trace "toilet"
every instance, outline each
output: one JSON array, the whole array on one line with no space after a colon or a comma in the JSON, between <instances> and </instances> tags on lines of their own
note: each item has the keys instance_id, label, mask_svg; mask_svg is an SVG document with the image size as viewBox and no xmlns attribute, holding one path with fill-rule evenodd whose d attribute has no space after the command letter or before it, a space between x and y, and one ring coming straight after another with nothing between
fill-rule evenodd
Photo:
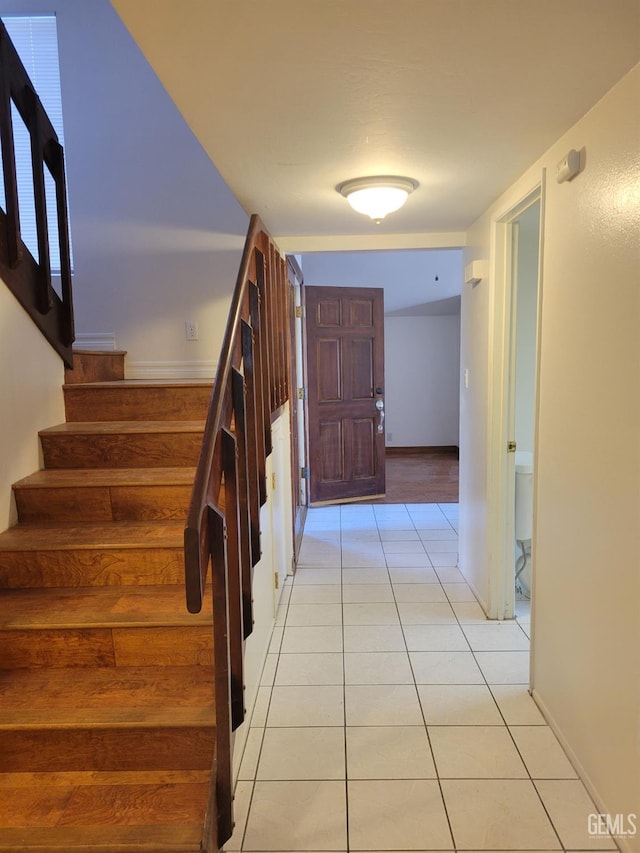
<instances>
[{"instance_id":1,"label":"toilet","mask_svg":"<svg viewBox=\"0 0 640 853\"><path fill-rule=\"evenodd\" d=\"M517 592L528 597L530 586L530 573L523 574L526 568L530 567L533 512L533 453L526 451L516 451L515 458L515 513L514 522L515 540L521 552L516 561L515 570L515 583Z\"/></svg>"}]
</instances>

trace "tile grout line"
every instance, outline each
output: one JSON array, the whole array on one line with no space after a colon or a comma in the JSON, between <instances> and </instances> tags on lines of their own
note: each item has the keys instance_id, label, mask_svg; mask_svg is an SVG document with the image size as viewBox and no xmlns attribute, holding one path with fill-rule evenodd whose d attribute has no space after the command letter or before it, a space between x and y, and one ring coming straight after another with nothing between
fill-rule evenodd
<instances>
[{"instance_id":1,"label":"tile grout line","mask_svg":"<svg viewBox=\"0 0 640 853\"><path fill-rule=\"evenodd\" d=\"M482 649L474 650L464 630L464 625L469 623L462 622L458 614L453 608L452 603L447 594L436 570L436 575L438 578L438 586L442 589L447 600L454 614L455 619L455 623L464 636L465 640L473 659L481 674L483 686L488 690L504 726L509 730L510 739L524 767L527 774L527 779L533 787L542 806L551 827L561 846L561 851L566 849L555 825L549 814L539 791L521 752L516 743L505 715L497 701L493 688L500 686L497 682L495 685L490 684L486 675L480 666L476 653L480 653ZM343 556L343 533L342 510L341 508L340 519L340 608L342 617L341 621L342 643L343 705L344 743L345 790L346 804L347 840L347 850L350 850L349 829L348 786L349 774L347 756L347 710L346 691L347 683L346 660L345 633L344 591ZM396 595L396 589L391 578L389 567L386 566L387 575L403 639L405 655L407 655L413 679L413 685L416 692L422 718L423 722L423 727L426 733L439 787L443 805L452 839L453 839L453 832L448 812L447 805L445 801L439 772L432 746L425 714L418 690L418 685L409 650L407 638L405 632L405 626L401 618ZM286 617L283 629L283 636L280 642L280 647L278 651L278 660L274 672L273 681L270 686L269 701L267 708L267 717L265 720L265 729L274 688L278 669L281 660L282 648L282 643L284 636L284 629L286 629ZM378 534L378 540L382 545L386 564L386 552L384 552L384 547L380 527L378 523L378 518L374 511L373 515L375 524ZM478 777L470 777L475 781L486 781L495 777L482 777L478 780ZM259 757L254 774L254 786L257 775L257 769L259 765ZM411 522L417 533L418 528L412 517ZM287 602L287 607L286 612L288 616L291 595ZM250 804L247 814L249 813L253 799L253 795L254 787ZM457 532L448 518L446 518L453 530ZM491 651L511 651L507 649L490 650ZM527 636L521 625L519 625L520 630ZM424 549L424 540L419 539ZM549 727L545 722L541 728ZM261 744L260 751L261 752L264 739L263 733L263 740ZM375 626L371 625L366 627L375 628ZM368 581L364 585L371 585ZM519 724L514 724L514 729ZM520 725L527 725L525 722ZM476 727L472 725L469 727ZM558 777L551 777L555 779ZM406 511L406 505L404 507Z\"/></svg>"},{"instance_id":2,"label":"tile grout line","mask_svg":"<svg viewBox=\"0 0 640 853\"><path fill-rule=\"evenodd\" d=\"M343 539L342 506L340 512L340 529L339 533L340 553L340 592L342 624L341 626L342 646L342 673L343 683L342 687L343 703L343 719L344 777L345 813L346 852L349 853L350 849L349 814L349 776L347 742L347 712L346 679L344 606L343 565Z\"/></svg>"},{"instance_id":3,"label":"tile grout line","mask_svg":"<svg viewBox=\"0 0 640 853\"><path fill-rule=\"evenodd\" d=\"M459 620L458 614L454 611L454 615L459 626L465 636L475 663L483 678L484 684L488 690L499 713L504 723L504 727L508 734L510 739L513 744L527 774L528 779L540 802L546 815L550 825L560 845L562 851L565 851L565 847L553 821L550 816L534 782L528 767L522 755L519 750L507 723L506 719L496 700L487 677L480 664L476 656L476 650L473 649L464 631L463 623ZM493 777L487 777L487 780Z\"/></svg>"},{"instance_id":4,"label":"tile grout line","mask_svg":"<svg viewBox=\"0 0 640 853\"><path fill-rule=\"evenodd\" d=\"M425 732L434 767L434 770L442 804L454 850L457 850L457 845L449 812L445 798L437 762L426 718L424 707L422 703L419 691L415 672L406 640L406 636L404 632L404 626L401 621L403 635L407 649L407 653L414 681L414 685L417 699L424 725ZM418 529L416 526L416 533Z\"/></svg>"},{"instance_id":5,"label":"tile grout line","mask_svg":"<svg viewBox=\"0 0 640 853\"><path fill-rule=\"evenodd\" d=\"M280 658L282 645L290 601L293 590L294 577L291 582L292 588L287 598L284 622L282 626L283 630L278 649L277 655L277 659L271 682L269 686L269 698L266 709L259 750L252 776L253 776L252 783L251 794L247 808L245 821L242 834L242 838L240 842L239 851L243 851L247 831L249 823L249 819L254 798L257 779L266 733L268 720L276 677L280 662ZM239 777L242 761L246 752L248 741L252 727L250 722L249 728L238 770ZM267 664L267 659L270 653L270 641L258 685L258 691L260 690L262 677L265 668ZM234 799L235 797L235 789L240 781L245 781L238 778L234 787ZM283 606L279 604L276 610L276 618L278 609ZM274 629L277 627L274 622ZM251 717L255 712L255 707Z\"/></svg>"},{"instance_id":6,"label":"tile grout line","mask_svg":"<svg viewBox=\"0 0 640 853\"><path fill-rule=\"evenodd\" d=\"M515 749L521 761L527 775L527 779L530 783L540 803L552 829L561 847L562 852L566 850L555 824L550 815L532 776L528 766L515 740L505 717L496 699L486 675L479 662L476 655L476 651L471 647L471 643L467 639L473 659L481 674L485 684L489 692L500 715L504 722L504 726ZM459 626L465 635L463 624L459 619L457 613L454 612ZM530 639L529 641L529 654L530 652Z\"/></svg>"}]
</instances>

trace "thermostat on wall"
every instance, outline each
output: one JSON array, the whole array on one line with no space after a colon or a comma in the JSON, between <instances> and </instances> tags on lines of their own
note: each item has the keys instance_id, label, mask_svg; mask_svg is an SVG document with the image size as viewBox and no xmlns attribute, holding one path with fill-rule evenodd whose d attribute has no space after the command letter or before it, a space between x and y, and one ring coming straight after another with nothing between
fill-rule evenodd
<instances>
[{"instance_id":1,"label":"thermostat on wall","mask_svg":"<svg viewBox=\"0 0 640 853\"><path fill-rule=\"evenodd\" d=\"M565 157L558 163L557 168L556 180L559 183L572 179L580 170L580 154L576 149L571 149Z\"/></svg>"}]
</instances>

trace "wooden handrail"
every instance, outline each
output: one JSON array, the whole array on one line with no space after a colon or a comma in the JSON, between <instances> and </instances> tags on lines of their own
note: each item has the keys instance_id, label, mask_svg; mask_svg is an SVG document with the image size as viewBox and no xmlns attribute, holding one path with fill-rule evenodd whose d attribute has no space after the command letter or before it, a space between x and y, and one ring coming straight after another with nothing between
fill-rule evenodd
<instances>
[{"instance_id":1,"label":"wooden handrail","mask_svg":"<svg viewBox=\"0 0 640 853\"><path fill-rule=\"evenodd\" d=\"M244 720L243 650L253 626L252 595L253 569L260 559L260 506L266 502L266 458L271 451L271 417L289 398L289 294L285 261L256 215L251 218L228 318L215 380L184 535L186 600L190 612L201 611L211 566L211 587L213 598L214 655L216 687L216 762L213 772L207 827L214 835L211 840L221 848L232 832L232 733Z\"/></svg>"},{"instance_id":2,"label":"wooden handrail","mask_svg":"<svg viewBox=\"0 0 640 853\"><path fill-rule=\"evenodd\" d=\"M49 342L69 367L73 367L72 348L74 333L69 232L63 148L4 26L0 20L0 137L6 210L0 209L0 275ZM20 115L30 135L33 187L38 248L38 260L33 257L21 238L14 141L11 107L12 102ZM57 294L52 285L45 185L45 167L52 176L55 187L55 201L61 270L61 295Z\"/></svg>"}]
</instances>

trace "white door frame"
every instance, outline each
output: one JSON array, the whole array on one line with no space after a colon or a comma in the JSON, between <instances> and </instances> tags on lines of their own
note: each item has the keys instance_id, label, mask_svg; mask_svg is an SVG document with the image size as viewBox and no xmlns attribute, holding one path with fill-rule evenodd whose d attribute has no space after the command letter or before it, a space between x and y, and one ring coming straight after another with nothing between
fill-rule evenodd
<instances>
[{"instance_id":1,"label":"white door frame","mask_svg":"<svg viewBox=\"0 0 640 853\"><path fill-rule=\"evenodd\" d=\"M537 414L540 337L540 315L542 291L542 266L545 172L541 180L520 201L492 222L493 287L489 334L489 379L487 468L488 472L487 493L487 540L489 575L488 618L497 620L513 618L515 606L514 547L515 454L508 451L508 443L514 440L515 408L515 351L516 283L512 267L517 260L513 249L514 227L519 216L534 203L540 200L540 244L538 260L538 296L537 303L535 403L536 419L533 436L537 436ZM536 458L534 437L534 541L535 537L535 512Z\"/></svg>"},{"instance_id":2,"label":"white door frame","mask_svg":"<svg viewBox=\"0 0 640 853\"><path fill-rule=\"evenodd\" d=\"M304 395L298 395L298 388L305 388L304 365L304 344L303 340L304 330L302 286L300 282L296 281L295 286L295 306L296 310L295 325L295 374L291 396L291 405L297 405L298 440L299 466L305 470L308 464L307 457L307 444L306 413ZM300 506L306 507L308 503L308 480L299 470L292 472L299 491Z\"/></svg>"}]
</instances>

